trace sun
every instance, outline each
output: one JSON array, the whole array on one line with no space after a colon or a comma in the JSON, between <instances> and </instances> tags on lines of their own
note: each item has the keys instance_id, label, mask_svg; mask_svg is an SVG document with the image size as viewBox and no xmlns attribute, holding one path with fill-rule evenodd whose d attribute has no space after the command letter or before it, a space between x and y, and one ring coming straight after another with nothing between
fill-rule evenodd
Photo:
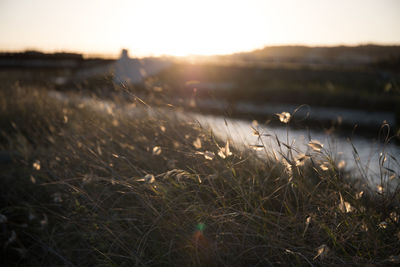
<instances>
[{"instance_id":1,"label":"sun","mask_svg":"<svg viewBox=\"0 0 400 267\"><path fill-rule=\"evenodd\" d=\"M134 18L133 22L125 24L135 25L134 31L139 32L137 35L133 34L126 41L131 50L143 49L149 51L159 51L158 54L165 54L178 56L199 55L227 54L239 51L248 50L256 48L254 37L251 32L263 22L257 20L256 16L251 16L254 11L254 6L247 6L235 1L184 1L173 0L169 1L150 1L139 6L131 6L135 8L143 9L142 16ZM147 37L140 39L137 38L138 35Z\"/></svg>"}]
</instances>

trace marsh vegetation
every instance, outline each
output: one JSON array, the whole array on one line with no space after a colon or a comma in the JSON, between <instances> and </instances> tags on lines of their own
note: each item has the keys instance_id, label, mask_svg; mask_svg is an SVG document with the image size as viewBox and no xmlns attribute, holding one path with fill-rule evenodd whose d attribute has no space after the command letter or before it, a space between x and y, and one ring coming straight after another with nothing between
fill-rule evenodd
<instances>
[{"instance_id":1,"label":"marsh vegetation","mask_svg":"<svg viewBox=\"0 0 400 267\"><path fill-rule=\"evenodd\" d=\"M310 139L306 151L300 151L282 135L274 137L279 149L273 150L261 140L264 133L254 124L253 135L260 137L260 142L247 147L216 136L213 131L189 116L178 115L175 105L153 106L125 90L130 98L112 99L115 105L95 108L82 101L65 101L53 97L45 87L5 86L0 91L0 140L1 160L0 211L2 262L8 265L108 265L143 266L166 265L175 266L316 265L386 265L399 263L399 196L399 187L388 187L389 182L398 181L399 160L383 152L379 160L381 171L378 178L381 182L377 188L364 187L366 177L348 172L322 141ZM291 113L278 117L283 125L290 124ZM70 98L82 99L82 95L71 94ZM128 106L136 111L130 113L122 108Z\"/></svg>"}]
</instances>

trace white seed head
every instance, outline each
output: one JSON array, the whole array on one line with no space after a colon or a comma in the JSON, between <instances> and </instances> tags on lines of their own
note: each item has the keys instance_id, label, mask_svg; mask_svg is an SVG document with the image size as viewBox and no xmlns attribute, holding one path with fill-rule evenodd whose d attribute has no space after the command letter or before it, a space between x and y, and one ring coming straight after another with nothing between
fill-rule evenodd
<instances>
[{"instance_id":1,"label":"white seed head","mask_svg":"<svg viewBox=\"0 0 400 267\"><path fill-rule=\"evenodd\" d=\"M317 152L320 152L323 147L323 143L322 145L318 140L311 140L308 144L308 146L312 149Z\"/></svg>"},{"instance_id":2,"label":"white seed head","mask_svg":"<svg viewBox=\"0 0 400 267\"><path fill-rule=\"evenodd\" d=\"M225 147L220 148L219 152L218 153L219 156L224 159L227 157L231 156L232 154L231 150L230 152L229 144L229 140L227 140L226 143Z\"/></svg>"},{"instance_id":3,"label":"white seed head","mask_svg":"<svg viewBox=\"0 0 400 267\"><path fill-rule=\"evenodd\" d=\"M313 258L315 259L319 257L322 259L326 258L326 257L328 254L330 250L328 246L325 244L322 245L317 248L317 255Z\"/></svg>"},{"instance_id":4,"label":"white seed head","mask_svg":"<svg viewBox=\"0 0 400 267\"><path fill-rule=\"evenodd\" d=\"M215 155L214 153L209 151L205 151L204 154L205 159L209 160L213 160L215 156Z\"/></svg>"},{"instance_id":5,"label":"white seed head","mask_svg":"<svg viewBox=\"0 0 400 267\"><path fill-rule=\"evenodd\" d=\"M33 168L36 170L40 170L41 169L41 165L39 160L36 160L33 164Z\"/></svg>"},{"instance_id":6,"label":"white seed head","mask_svg":"<svg viewBox=\"0 0 400 267\"><path fill-rule=\"evenodd\" d=\"M145 174L144 181L144 182L150 184L155 182L155 178L153 174L147 174L146 176Z\"/></svg>"},{"instance_id":7,"label":"white seed head","mask_svg":"<svg viewBox=\"0 0 400 267\"><path fill-rule=\"evenodd\" d=\"M330 170L329 169L329 163L325 162L324 163L320 165L321 170L326 171Z\"/></svg>"},{"instance_id":8,"label":"white seed head","mask_svg":"<svg viewBox=\"0 0 400 267\"><path fill-rule=\"evenodd\" d=\"M160 146L154 146L152 151L153 155L160 155L162 152L162 150Z\"/></svg>"},{"instance_id":9,"label":"white seed head","mask_svg":"<svg viewBox=\"0 0 400 267\"><path fill-rule=\"evenodd\" d=\"M200 149L202 146L201 140L198 136L197 139L193 142L193 146L197 149Z\"/></svg>"},{"instance_id":10,"label":"white seed head","mask_svg":"<svg viewBox=\"0 0 400 267\"><path fill-rule=\"evenodd\" d=\"M282 123L286 123L285 124L289 122L291 118L291 114L288 112L283 112L281 113L276 113L275 116L276 114L279 118L279 119Z\"/></svg>"}]
</instances>

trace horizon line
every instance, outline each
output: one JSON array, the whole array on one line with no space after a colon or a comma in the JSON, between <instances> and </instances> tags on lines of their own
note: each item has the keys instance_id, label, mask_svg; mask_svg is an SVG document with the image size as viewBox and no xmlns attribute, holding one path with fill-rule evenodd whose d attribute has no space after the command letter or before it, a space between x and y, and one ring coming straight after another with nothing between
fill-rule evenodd
<instances>
[{"instance_id":1,"label":"horizon line","mask_svg":"<svg viewBox=\"0 0 400 267\"><path fill-rule=\"evenodd\" d=\"M131 57L139 58L154 57L172 57L176 58L195 57L207 57L226 56L244 53L250 53L256 51L262 50L266 48L277 47L296 47L319 48L351 47L373 46L390 47L400 47L400 43L367 42L362 42L358 43L335 43L331 44L327 43L323 44L301 43L291 43L269 44L252 49L238 51L230 53L212 54L196 54L196 53L184 55L175 55L164 53L166 54L160 53L161 54L153 53L147 53L142 55L131 53L132 49L124 47L121 47L118 52L100 52L96 51L90 52L82 50L76 49L77 50L69 49L47 49L32 47L27 46L26 48L18 49L8 49L0 48L0 53L13 53L36 52L47 54L64 53L79 54L86 58L96 58L113 59L118 58L120 54L123 49L127 49L130 53Z\"/></svg>"}]
</instances>

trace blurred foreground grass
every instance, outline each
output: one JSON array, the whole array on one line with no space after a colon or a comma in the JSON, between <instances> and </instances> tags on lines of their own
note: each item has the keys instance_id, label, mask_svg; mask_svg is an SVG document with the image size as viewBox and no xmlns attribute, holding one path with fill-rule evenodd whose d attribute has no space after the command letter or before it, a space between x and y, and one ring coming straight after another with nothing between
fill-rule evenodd
<instances>
[{"instance_id":1,"label":"blurred foreground grass","mask_svg":"<svg viewBox=\"0 0 400 267\"><path fill-rule=\"evenodd\" d=\"M114 109L102 113L82 103L64 102L50 97L45 89L17 87L2 88L0 92L0 226L1 264L9 265L53 266L57 265L78 266L104 265L109 266L191 266L318 265L386 265L399 263L400 249L399 205L400 195L398 190L374 192L356 186L362 182L337 168L337 164L327 151L318 152L318 143L314 144L314 152L302 158L295 150L281 155L282 161L271 157L260 158L251 150L236 149L226 144L227 140L217 140L209 129L205 129L193 120L183 119L172 113L137 105L138 111L130 115Z\"/></svg>"}]
</instances>

